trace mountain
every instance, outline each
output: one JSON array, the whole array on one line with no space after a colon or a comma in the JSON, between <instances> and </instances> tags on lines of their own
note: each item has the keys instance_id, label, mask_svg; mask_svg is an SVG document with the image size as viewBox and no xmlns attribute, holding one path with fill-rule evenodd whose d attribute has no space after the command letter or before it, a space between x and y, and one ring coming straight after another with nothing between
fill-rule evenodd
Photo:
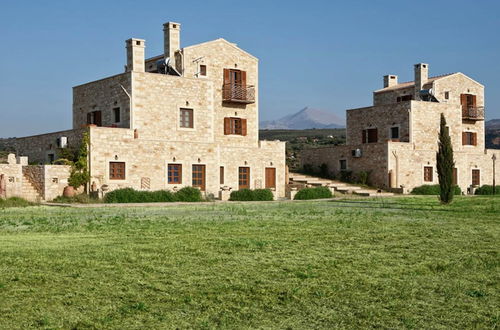
<instances>
[{"instance_id":1,"label":"mountain","mask_svg":"<svg viewBox=\"0 0 500 330\"><path fill-rule=\"evenodd\" d=\"M493 119L486 122L485 123L485 132L486 148L499 149L500 149L500 119Z\"/></svg>"},{"instance_id":2,"label":"mountain","mask_svg":"<svg viewBox=\"0 0 500 330\"><path fill-rule=\"evenodd\" d=\"M490 120L485 122L485 129L489 129L500 130L500 119L492 119Z\"/></svg>"},{"instance_id":3,"label":"mountain","mask_svg":"<svg viewBox=\"0 0 500 330\"><path fill-rule=\"evenodd\" d=\"M307 107L294 114L288 115L279 119L270 121L264 121L260 123L260 129L310 129L314 128L318 129L331 128L340 128L345 127L345 120L332 113L317 109Z\"/></svg>"}]
</instances>

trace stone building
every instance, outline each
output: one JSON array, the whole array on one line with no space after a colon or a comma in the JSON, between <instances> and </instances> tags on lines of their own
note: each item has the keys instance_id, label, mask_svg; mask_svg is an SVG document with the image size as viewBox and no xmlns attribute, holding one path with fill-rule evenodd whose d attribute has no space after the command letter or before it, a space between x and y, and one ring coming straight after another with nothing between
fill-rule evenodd
<instances>
[{"instance_id":1,"label":"stone building","mask_svg":"<svg viewBox=\"0 0 500 330\"><path fill-rule=\"evenodd\" d=\"M396 75L385 75L383 88L373 93L373 106L362 108L347 110L346 145L305 150L301 158L302 165L310 165L317 168L323 164L334 175L351 172L355 175L364 172L369 173L370 183L381 188L404 192L408 192L415 187L427 184L437 184L436 157L441 112L445 115L453 146L455 160L454 181L465 192L472 190L468 188L493 183L494 154L499 160L500 150L485 149L484 112L484 86L462 73L456 73L433 77L428 77L429 67L426 63L414 65L415 80L411 82L399 83ZM496 178L500 175L499 166L496 166Z\"/></svg>"},{"instance_id":2,"label":"stone building","mask_svg":"<svg viewBox=\"0 0 500 330\"><path fill-rule=\"evenodd\" d=\"M17 156L28 156L31 162L46 164L58 159L61 149L76 146L81 142L83 132L88 131L90 141L89 148L89 166L91 178L94 187L110 190L127 187L145 190L178 189L184 186L193 186L216 196L222 191L250 188L271 188L277 197L283 197L285 193L285 143L277 141L258 141L258 59L243 50L233 43L220 39L181 48L180 39L181 24L170 22L164 24L164 54L145 59L146 40L132 38L126 41L126 64L124 73L73 87L73 129L66 131L16 139Z\"/></svg>"}]
</instances>

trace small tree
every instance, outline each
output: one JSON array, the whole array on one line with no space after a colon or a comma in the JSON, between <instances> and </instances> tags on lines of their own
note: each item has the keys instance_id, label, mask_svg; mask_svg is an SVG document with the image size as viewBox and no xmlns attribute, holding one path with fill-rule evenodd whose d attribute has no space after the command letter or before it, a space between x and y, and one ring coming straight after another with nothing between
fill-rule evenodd
<instances>
[{"instance_id":1,"label":"small tree","mask_svg":"<svg viewBox=\"0 0 500 330\"><path fill-rule=\"evenodd\" d=\"M438 151L436 157L440 191L440 201L444 204L448 204L452 202L454 193L453 188L453 170L454 166L453 151L448 128L446 126L446 120L443 113L441 113L439 138L438 145Z\"/></svg>"}]
</instances>

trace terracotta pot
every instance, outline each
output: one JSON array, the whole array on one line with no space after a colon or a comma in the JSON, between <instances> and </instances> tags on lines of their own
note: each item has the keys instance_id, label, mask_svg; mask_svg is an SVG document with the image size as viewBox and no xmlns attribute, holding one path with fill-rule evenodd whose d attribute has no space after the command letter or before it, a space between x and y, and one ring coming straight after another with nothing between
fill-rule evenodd
<instances>
[{"instance_id":1,"label":"terracotta pot","mask_svg":"<svg viewBox=\"0 0 500 330\"><path fill-rule=\"evenodd\" d=\"M66 197L74 197L75 195L75 189L71 186L66 186L63 191L63 196Z\"/></svg>"}]
</instances>

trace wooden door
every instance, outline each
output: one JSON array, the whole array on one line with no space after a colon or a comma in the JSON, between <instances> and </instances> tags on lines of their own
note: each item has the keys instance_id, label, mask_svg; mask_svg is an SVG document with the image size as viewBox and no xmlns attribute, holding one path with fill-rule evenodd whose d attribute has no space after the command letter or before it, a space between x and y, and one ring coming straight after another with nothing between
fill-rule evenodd
<instances>
[{"instance_id":1,"label":"wooden door","mask_svg":"<svg viewBox=\"0 0 500 330\"><path fill-rule=\"evenodd\" d=\"M272 189L272 188L276 188L276 169L274 168L266 168L265 171L265 188Z\"/></svg>"},{"instance_id":2,"label":"wooden door","mask_svg":"<svg viewBox=\"0 0 500 330\"><path fill-rule=\"evenodd\" d=\"M192 168L192 186L200 188L201 191L205 191L206 186L205 175L205 165L193 165Z\"/></svg>"}]
</instances>

